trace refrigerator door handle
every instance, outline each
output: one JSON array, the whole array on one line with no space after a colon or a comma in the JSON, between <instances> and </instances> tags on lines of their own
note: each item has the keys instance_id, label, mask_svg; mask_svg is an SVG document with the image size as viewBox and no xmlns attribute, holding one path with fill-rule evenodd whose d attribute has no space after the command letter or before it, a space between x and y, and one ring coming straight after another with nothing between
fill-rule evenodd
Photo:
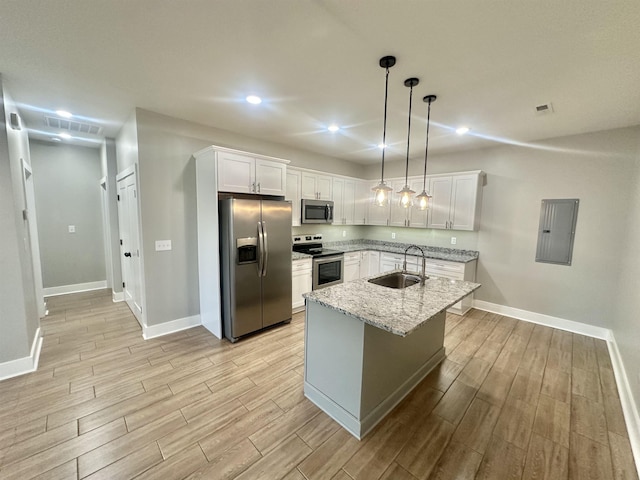
<instances>
[{"instance_id":1,"label":"refrigerator door handle","mask_svg":"<svg viewBox=\"0 0 640 480\"><path fill-rule=\"evenodd\" d=\"M263 265L262 272L262 276L266 276L267 274L268 258L268 236L266 222L262 222L263 243L264 251Z\"/></svg>"},{"instance_id":2,"label":"refrigerator door handle","mask_svg":"<svg viewBox=\"0 0 640 480\"><path fill-rule=\"evenodd\" d=\"M263 230L262 226L262 222L259 221L257 224L258 236L258 246L259 250L258 263L258 275L259 277L263 276L264 264L265 247Z\"/></svg>"}]
</instances>

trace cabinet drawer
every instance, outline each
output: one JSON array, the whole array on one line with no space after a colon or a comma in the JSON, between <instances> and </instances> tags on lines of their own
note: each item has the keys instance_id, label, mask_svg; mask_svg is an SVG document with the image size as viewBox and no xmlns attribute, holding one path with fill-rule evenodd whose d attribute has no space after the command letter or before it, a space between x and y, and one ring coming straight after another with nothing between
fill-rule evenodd
<instances>
[{"instance_id":1,"label":"cabinet drawer","mask_svg":"<svg viewBox=\"0 0 640 480\"><path fill-rule=\"evenodd\" d=\"M438 276L445 276L451 278L463 280L464 278L465 265L460 263L450 262L434 262L428 261L426 264L426 268L427 274Z\"/></svg>"},{"instance_id":2,"label":"cabinet drawer","mask_svg":"<svg viewBox=\"0 0 640 480\"><path fill-rule=\"evenodd\" d=\"M344 256L344 260L345 264L350 263L358 263L360 260L360 252L352 252L350 253L345 253Z\"/></svg>"},{"instance_id":3,"label":"cabinet drawer","mask_svg":"<svg viewBox=\"0 0 640 480\"><path fill-rule=\"evenodd\" d=\"M293 272L306 270L311 270L312 268L312 260L310 259L305 259L301 260L294 260L292 263L292 270Z\"/></svg>"}]
</instances>

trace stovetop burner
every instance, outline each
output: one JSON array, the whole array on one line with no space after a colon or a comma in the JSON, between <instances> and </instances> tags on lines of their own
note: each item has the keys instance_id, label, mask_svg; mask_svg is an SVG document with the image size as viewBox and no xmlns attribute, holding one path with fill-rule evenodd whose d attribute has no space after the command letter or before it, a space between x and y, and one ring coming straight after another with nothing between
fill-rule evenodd
<instances>
[{"instance_id":1,"label":"stovetop burner","mask_svg":"<svg viewBox=\"0 0 640 480\"><path fill-rule=\"evenodd\" d=\"M322 234L316 234L312 235L293 235L293 251L294 251L310 255L314 257L323 257L335 255L344 255L341 251L324 248L321 241L322 239Z\"/></svg>"}]
</instances>

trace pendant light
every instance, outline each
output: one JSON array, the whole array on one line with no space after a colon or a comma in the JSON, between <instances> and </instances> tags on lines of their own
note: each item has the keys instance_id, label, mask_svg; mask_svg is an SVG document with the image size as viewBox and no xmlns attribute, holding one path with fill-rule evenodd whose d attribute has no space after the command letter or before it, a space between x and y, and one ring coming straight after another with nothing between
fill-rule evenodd
<instances>
[{"instance_id":1,"label":"pendant light","mask_svg":"<svg viewBox=\"0 0 640 480\"><path fill-rule=\"evenodd\" d=\"M405 175L405 185L398 193L400 196L399 205L404 208L408 208L412 206L413 201L412 197L416 192L411 189L408 184L408 169L410 149L411 114L412 106L412 91L414 86L418 85L420 79L416 78L410 78L404 81L405 86L410 88L408 122L407 145Z\"/></svg>"},{"instance_id":2,"label":"pendant light","mask_svg":"<svg viewBox=\"0 0 640 480\"><path fill-rule=\"evenodd\" d=\"M425 154L424 167L423 186L423 190L416 198L420 210L424 210L428 209L430 199L433 197L427 193L426 188L426 174L427 170L428 148L429 135L430 115L431 104L437 99L437 95L428 95L423 98L424 102L428 103L427 127L426 132L426 139Z\"/></svg>"},{"instance_id":3,"label":"pendant light","mask_svg":"<svg viewBox=\"0 0 640 480\"><path fill-rule=\"evenodd\" d=\"M377 206L385 207L388 203L389 195L392 190L384 181L384 164L386 144L386 132L387 110L388 88L388 83L389 69L395 65L397 59L393 56L386 56L380 59L379 64L381 67L386 69L385 89L384 106L383 140L382 141L382 167L380 183L372 189L375 193L374 202Z\"/></svg>"}]
</instances>

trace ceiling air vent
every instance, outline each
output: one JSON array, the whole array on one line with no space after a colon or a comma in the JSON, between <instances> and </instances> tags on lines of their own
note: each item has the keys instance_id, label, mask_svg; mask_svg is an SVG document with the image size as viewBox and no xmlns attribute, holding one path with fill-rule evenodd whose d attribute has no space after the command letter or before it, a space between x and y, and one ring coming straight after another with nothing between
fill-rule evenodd
<instances>
[{"instance_id":1,"label":"ceiling air vent","mask_svg":"<svg viewBox=\"0 0 640 480\"><path fill-rule=\"evenodd\" d=\"M59 130L64 130L73 133L79 133L95 135L100 135L102 132L102 127L92 124L79 122L71 120L55 117L45 116L45 122L47 126Z\"/></svg>"},{"instance_id":2,"label":"ceiling air vent","mask_svg":"<svg viewBox=\"0 0 640 480\"><path fill-rule=\"evenodd\" d=\"M538 105L535 107L535 111L537 115L539 115L553 113L553 107L550 101L547 103Z\"/></svg>"}]
</instances>

